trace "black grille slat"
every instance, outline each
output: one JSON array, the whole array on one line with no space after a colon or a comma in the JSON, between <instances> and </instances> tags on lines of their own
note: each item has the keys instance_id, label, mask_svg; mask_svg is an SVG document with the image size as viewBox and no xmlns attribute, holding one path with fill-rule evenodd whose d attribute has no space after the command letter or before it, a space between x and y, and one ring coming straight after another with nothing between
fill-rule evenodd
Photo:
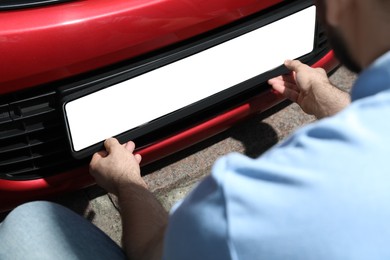
<instances>
[{"instance_id":1,"label":"black grille slat","mask_svg":"<svg viewBox=\"0 0 390 260\"><path fill-rule=\"evenodd\" d=\"M7 139L16 137L21 136L23 136L25 132L23 125L19 123L19 124L12 122L5 124L0 124L0 142L3 140L7 140Z\"/></svg>"},{"instance_id":2,"label":"black grille slat","mask_svg":"<svg viewBox=\"0 0 390 260\"><path fill-rule=\"evenodd\" d=\"M39 111L38 110L36 114L30 114L17 117L13 118L13 121L16 122L21 120L25 120L30 118L34 118L38 116L42 116L53 117L56 115L56 110L54 109L51 110Z\"/></svg>"},{"instance_id":3,"label":"black grille slat","mask_svg":"<svg viewBox=\"0 0 390 260\"><path fill-rule=\"evenodd\" d=\"M39 141L34 140L23 147L19 145L17 148L13 147L10 149L8 149L8 152L2 151L2 157L0 161L0 168L14 163L16 164L21 162L25 162L29 160L33 160L45 156L50 156L58 153L63 151L62 146L63 144L62 139L54 139L52 140L48 139L47 142Z\"/></svg>"},{"instance_id":4,"label":"black grille slat","mask_svg":"<svg viewBox=\"0 0 390 260\"><path fill-rule=\"evenodd\" d=\"M39 132L47 131L49 129L56 128L60 126L60 124L56 118L44 119L39 120L41 121L36 121L34 117L30 117L26 120L19 120L15 121L10 124L6 125L0 125L0 141L27 135L32 134Z\"/></svg>"},{"instance_id":5,"label":"black grille slat","mask_svg":"<svg viewBox=\"0 0 390 260\"><path fill-rule=\"evenodd\" d=\"M0 105L0 124L4 123L8 123L12 121L10 115L9 110L9 106L7 105Z\"/></svg>"},{"instance_id":6,"label":"black grille slat","mask_svg":"<svg viewBox=\"0 0 390 260\"><path fill-rule=\"evenodd\" d=\"M23 155L18 154L17 156L13 156L12 158L4 159L0 162L0 169L5 169L9 166L13 165L14 164L25 163L29 162L35 158L29 155L28 152L24 152L26 153Z\"/></svg>"},{"instance_id":7,"label":"black grille slat","mask_svg":"<svg viewBox=\"0 0 390 260\"><path fill-rule=\"evenodd\" d=\"M26 138L21 138L5 139L1 144L0 156L4 154L7 154L15 151L24 149L25 147L29 145L25 139Z\"/></svg>"},{"instance_id":8,"label":"black grille slat","mask_svg":"<svg viewBox=\"0 0 390 260\"><path fill-rule=\"evenodd\" d=\"M23 120L40 116L55 116L56 111L54 107L55 103L55 92L45 94L41 95L34 98L29 98L21 100L16 101L9 104L10 114L11 117L14 121Z\"/></svg>"},{"instance_id":9,"label":"black grille slat","mask_svg":"<svg viewBox=\"0 0 390 260\"><path fill-rule=\"evenodd\" d=\"M44 172L55 173L58 166L59 165L64 165L69 163L69 159L66 155L65 153L59 153L55 154L50 157L46 157L36 158L37 163L36 165L38 166L31 166L27 162L28 167L18 167L18 168L8 172L5 176L9 178L10 179L14 179L18 176L22 175L24 180L25 179L33 179L37 177L38 176L42 176L42 172Z\"/></svg>"},{"instance_id":10,"label":"black grille slat","mask_svg":"<svg viewBox=\"0 0 390 260\"><path fill-rule=\"evenodd\" d=\"M69 162L69 158L66 153L66 150L62 149L50 149L57 147L63 148L63 142L58 142L46 143L38 146L28 147L29 149L20 150L12 152L16 154L16 155L11 158L3 158L0 162L0 172L3 173L4 172L7 176L11 176L16 177L17 175L40 171ZM12 153L8 153L12 156Z\"/></svg>"},{"instance_id":11,"label":"black grille slat","mask_svg":"<svg viewBox=\"0 0 390 260\"><path fill-rule=\"evenodd\" d=\"M32 175L30 174L39 170L33 165L31 163L27 162L28 163L19 164L17 165L15 164L9 167L7 167L7 171L3 173L2 174L2 178L5 179L10 179L15 180L20 179L22 180L30 178L28 177ZM21 174L24 177L22 178L18 178Z\"/></svg>"},{"instance_id":12,"label":"black grille slat","mask_svg":"<svg viewBox=\"0 0 390 260\"><path fill-rule=\"evenodd\" d=\"M57 141L61 139L61 137L49 137L45 139L47 140L42 140L31 138L30 139L28 143L27 141L20 138L16 140L7 140L2 146L2 150L0 150L0 155L3 154L9 153L15 151L19 151L27 148L28 147L30 148L38 146L43 144L47 142L53 142Z\"/></svg>"}]
</instances>

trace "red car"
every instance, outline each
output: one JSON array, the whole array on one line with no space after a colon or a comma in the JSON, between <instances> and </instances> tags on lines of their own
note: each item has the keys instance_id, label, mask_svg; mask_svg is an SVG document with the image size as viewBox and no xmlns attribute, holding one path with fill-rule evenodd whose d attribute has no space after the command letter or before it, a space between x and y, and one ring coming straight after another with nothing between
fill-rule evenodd
<instances>
[{"instance_id":1,"label":"red car","mask_svg":"<svg viewBox=\"0 0 390 260\"><path fill-rule=\"evenodd\" d=\"M286 58L298 58L314 67L321 66L329 72L337 67L337 62L328 46L326 37L316 19L316 8L311 1L253 0L133 0L2 0L0 4L0 207L3 211L23 202L85 187L94 183L86 170L91 154L101 149L104 138L115 136L122 141L134 140L143 158L143 164L147 164L220 132L254 113L262 112L281 102L282 98L273 92L265 82L270 78L288 71L281 65Z\"/></svg>"}]
</instances>

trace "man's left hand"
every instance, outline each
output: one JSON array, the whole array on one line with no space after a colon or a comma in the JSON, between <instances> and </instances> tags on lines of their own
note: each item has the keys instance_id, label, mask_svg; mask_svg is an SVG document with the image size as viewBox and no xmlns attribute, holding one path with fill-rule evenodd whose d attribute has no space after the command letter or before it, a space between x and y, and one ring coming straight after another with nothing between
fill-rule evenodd
<instances>
[{"instance_id":1,"label":"man's left hand","mask_svg":"<svg viewBox=\"0 0 390 260\"><path fill-rule=\"evenodd\" d=\"M147 186L141 177L140 172L140 168L141 156L138 154L133 154L136 145L131 141L121 145L116 138L109 138L104 143L106 151L101 151L94 154L90 163L90 173L95 179L97 184L109 192L118 195L122 187L125 188L130 184L141 186L146 188Z\"/></svg>"}]
</instances>

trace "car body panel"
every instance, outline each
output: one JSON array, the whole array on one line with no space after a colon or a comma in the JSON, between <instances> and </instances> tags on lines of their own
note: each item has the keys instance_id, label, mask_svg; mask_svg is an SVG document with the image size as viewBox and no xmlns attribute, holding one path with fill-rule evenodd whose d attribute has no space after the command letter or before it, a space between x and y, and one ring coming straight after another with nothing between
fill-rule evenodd
<instances>
[{"instance_id":1,"label":"car body panel","mask_svg":"<svg viewBox=\"0 0 390 260\"><path fill-rule=\"evenodd\" d=\"M104 0L77 1L44 7L0 12L0 50L7 50L1 54L0 71L0 94L6 93L69 77L131 58L192 37L232 22L282 1L274 0L263 1L251 0L218 0L210 1L198 0L184 1L162 0L138 0L134 1L112 0L108 3ZM19 66L10 66L15 63Z\"/></svg>"}]
</instances>

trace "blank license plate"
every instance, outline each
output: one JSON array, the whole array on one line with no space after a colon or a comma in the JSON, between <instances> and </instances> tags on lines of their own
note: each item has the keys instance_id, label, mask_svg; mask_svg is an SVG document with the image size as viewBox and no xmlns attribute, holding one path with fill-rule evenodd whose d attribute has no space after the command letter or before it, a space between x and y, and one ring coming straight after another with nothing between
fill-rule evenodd
<instances>
[{"instance_id":1,"label":"blank license plate","mask_svg":"<svg viewBox=\"0 0 390 260\"><path fill-rule=\"evenodd\" d=\"M67 122L69 135L73 149L76 152L98 143L109 137L115 136L142 125L227 89L281 65L286 58L294 59L309 53L313 50L314 42L316 11L314 5L275 22L193 55L88 95L70 101L64 105L64 109Z\"/></svg>"}]
</instances>

